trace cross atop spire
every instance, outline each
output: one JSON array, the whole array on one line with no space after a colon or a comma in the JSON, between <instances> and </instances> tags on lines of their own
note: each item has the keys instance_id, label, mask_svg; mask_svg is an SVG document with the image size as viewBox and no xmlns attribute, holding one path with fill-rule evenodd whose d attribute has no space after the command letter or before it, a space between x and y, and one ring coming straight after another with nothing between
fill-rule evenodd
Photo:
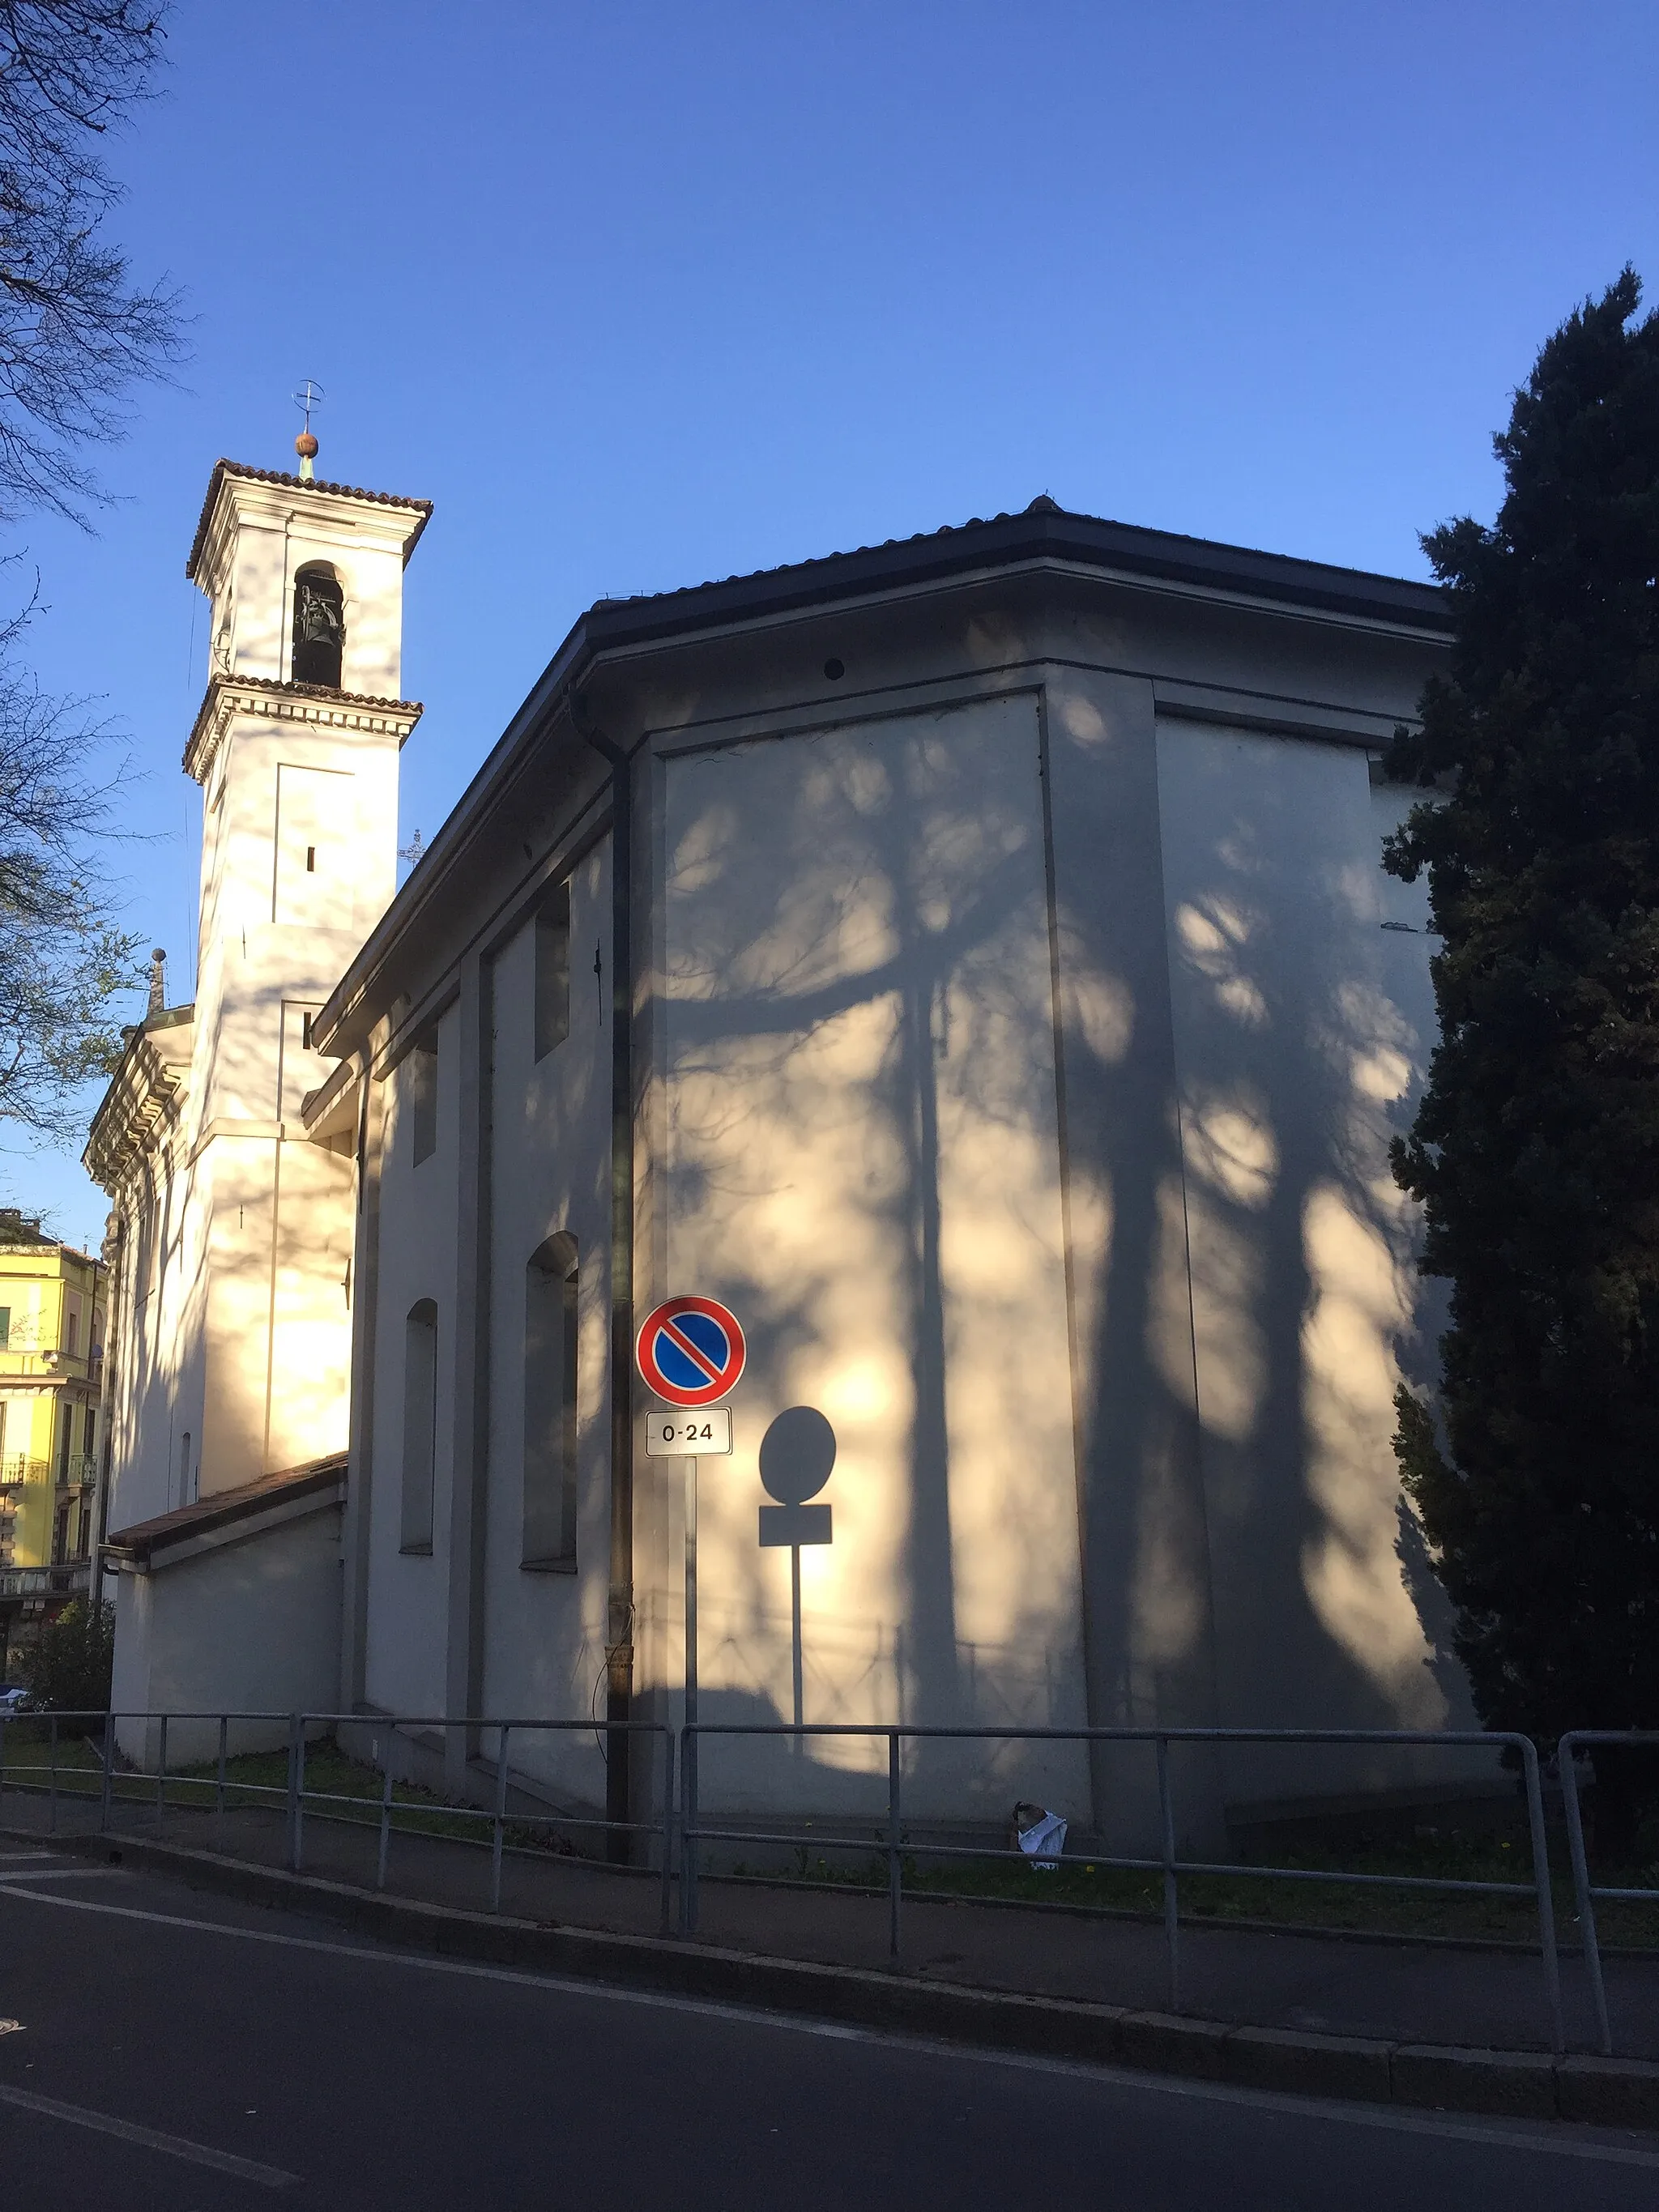
<instances>
[{"instance_id":1,"label":"cross atop spire","mask_svg":"<svg viewBox=\"0 0 1659 2212\"><path fill-rule=\"evenodd\" d=\"M301 459L300 474L302 481L313 481L314 477L313 462L319 449L318 441L311 428L311 418L313 409L322 404L325 396L321 387L307 376L300 389L292 395L295 404L302 410L305 428L295 441L295 449Z\"/></svg>"}]
</instances>

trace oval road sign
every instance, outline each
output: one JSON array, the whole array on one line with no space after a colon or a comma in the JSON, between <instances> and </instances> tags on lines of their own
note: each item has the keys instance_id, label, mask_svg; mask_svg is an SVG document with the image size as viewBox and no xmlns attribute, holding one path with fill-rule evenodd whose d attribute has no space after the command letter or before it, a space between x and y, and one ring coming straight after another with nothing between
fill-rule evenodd
<instances>
[{"instance_id":1,"label":"oval road sign","mask_svg":"<svg viewBox=\"0 0 1659 2212\"><path fill-rule=\"evenodd\" d=\"M742 1328L729 1310L713 1299L683 1296L663 1302L649 1314L639 1331L636 1345L638 1370L649 1388L675 1407L693 1407L712 1403L734 1387L744 1367L746 1350Z\"/></svg>"}]
</instances>

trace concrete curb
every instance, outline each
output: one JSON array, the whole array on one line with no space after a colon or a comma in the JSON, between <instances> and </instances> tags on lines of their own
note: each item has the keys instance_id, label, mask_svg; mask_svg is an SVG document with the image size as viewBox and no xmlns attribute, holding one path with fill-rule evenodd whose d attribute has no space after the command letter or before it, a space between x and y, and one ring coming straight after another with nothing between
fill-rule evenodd
<instances>
[{"instance_id":1,"label":"concrete curb","mask_svg":"<svg viewBox=\"0 0 1659 2212\"><path fill-rule=\"evenodd\" d=\"M1659 2064L1632 2059L1433 2046L1258 2027L919 1979L875 1971L763 1956L698 1943L539 1923L372 1893L318 1878L125 1835L52 1835L4 1827L6 1839L95 1858L111 1857L174 1876L189 1886L270 1907L308 1911L370 1935L449 1956L683 1996L794 2013L982 2047L1163 2073L1287 2094L1359 2100L1407 2107L1659 2130Z\"/></svg>"}]
</instances>

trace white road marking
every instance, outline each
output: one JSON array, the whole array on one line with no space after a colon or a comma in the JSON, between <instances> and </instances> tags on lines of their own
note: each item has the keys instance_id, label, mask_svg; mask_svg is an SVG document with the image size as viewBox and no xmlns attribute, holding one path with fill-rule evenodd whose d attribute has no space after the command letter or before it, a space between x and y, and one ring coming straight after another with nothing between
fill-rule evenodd
<instances>
[{"instance_id":1,"label":"white road marking","mask_svg":"<svg viewBox=\"0 0 1659 2212\"><path fill-rule=\"evenodd\" d=\"M99 1914L396 1968L473 1978L842 2041L872 2045L951 2059L1071 2077L1110 2087L1205 2103L1220 2103L1364 2128L1659 2171L1659 2151L1571 2137L1571 2124L1540 2122L1534 2131L1478 2120L1458 2121L1390 2107L1243 2088L1123 2068L1051 2058L817 2020L783 2011L635 1990L575 1977L537 1973L390 1948L380 1949L35 1892L5 1882L0 1894L31 1899L58 1909Z\"/></svg>"},{"instance_id":2,"label":"white road marking","mask_svg":"<svg viewBox=\"0 0 1659 2212\"><path fill-rule=\"evenodd\" d=\"M111 2136L184 2160L223 2172L269 2188L283 2188L297 2183L301 2177L188 2139L158 2131L100 2112L0 2083L0 2103Z\"/></svg>"},{"instance_id":3,"label":"white road marking","mask_svg":"<svg viewBox=\"0 0 1659 2212\"><path fill-rule=\"evenodd\" d=\"M0 1888L9 1889L18 1882L86 1878L122 1878L125 1869L106 1866L76 1866L34 1867L17 1869L15 1873L0 1867Z\"/></svg>"}]
</instances>

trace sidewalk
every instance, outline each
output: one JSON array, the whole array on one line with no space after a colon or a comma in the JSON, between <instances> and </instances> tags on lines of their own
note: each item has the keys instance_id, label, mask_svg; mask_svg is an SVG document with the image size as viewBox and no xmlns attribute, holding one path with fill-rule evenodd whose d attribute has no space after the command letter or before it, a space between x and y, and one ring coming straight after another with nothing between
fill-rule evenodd
<instances>
[{"instance_id":1,"label":"sidewalk","mask_svg":"<svg viewBox=\"0 0 1659 2212\"><path fill-rule=\"evenodd\" d=\"M1173 2009L1162 1924L1017 1905L905 1899L901 1957L890 1959L887 1897L702 1875L696 1944L725 1952L891 1974L914 1984L936 1984L1160 2013ZM1180 2011L1200 2020L1328 2036L1540 2052L1550 2048L1544 1977L1537 1954L1457 1945L1298 1934L1183 1922L1180 1930ZM660 1877L536 1853L507 1853L503 1859L501 1913L519 1922L653 1938L661 1929ZM124 1836L277 1869L288 1866L288 1832L280 1810L228 1810L220 1828L211 1813L170 1809L160 1827L152 1806L118 1802L108 1842L118 1849ZM483 1845L394 1832L387 1869L386 1895L474 1915L490 1909L490 1856ZM1613 1957L1604 1962L1617 2052L1659 2061L1659 1962ZM307 1876L374 1892L378 1839L374 1827L342 1825L307 1811L303 1865ZM1569 1925L1559 1931L1567 2049L1594 2049L1588 1987ZM14 1832L46 1833L47 1800L8 1788L0 1817ZM97 1800L60 1797L58 1830L64 1838L96 1830Z\"/></svg>"}]
</instances>

